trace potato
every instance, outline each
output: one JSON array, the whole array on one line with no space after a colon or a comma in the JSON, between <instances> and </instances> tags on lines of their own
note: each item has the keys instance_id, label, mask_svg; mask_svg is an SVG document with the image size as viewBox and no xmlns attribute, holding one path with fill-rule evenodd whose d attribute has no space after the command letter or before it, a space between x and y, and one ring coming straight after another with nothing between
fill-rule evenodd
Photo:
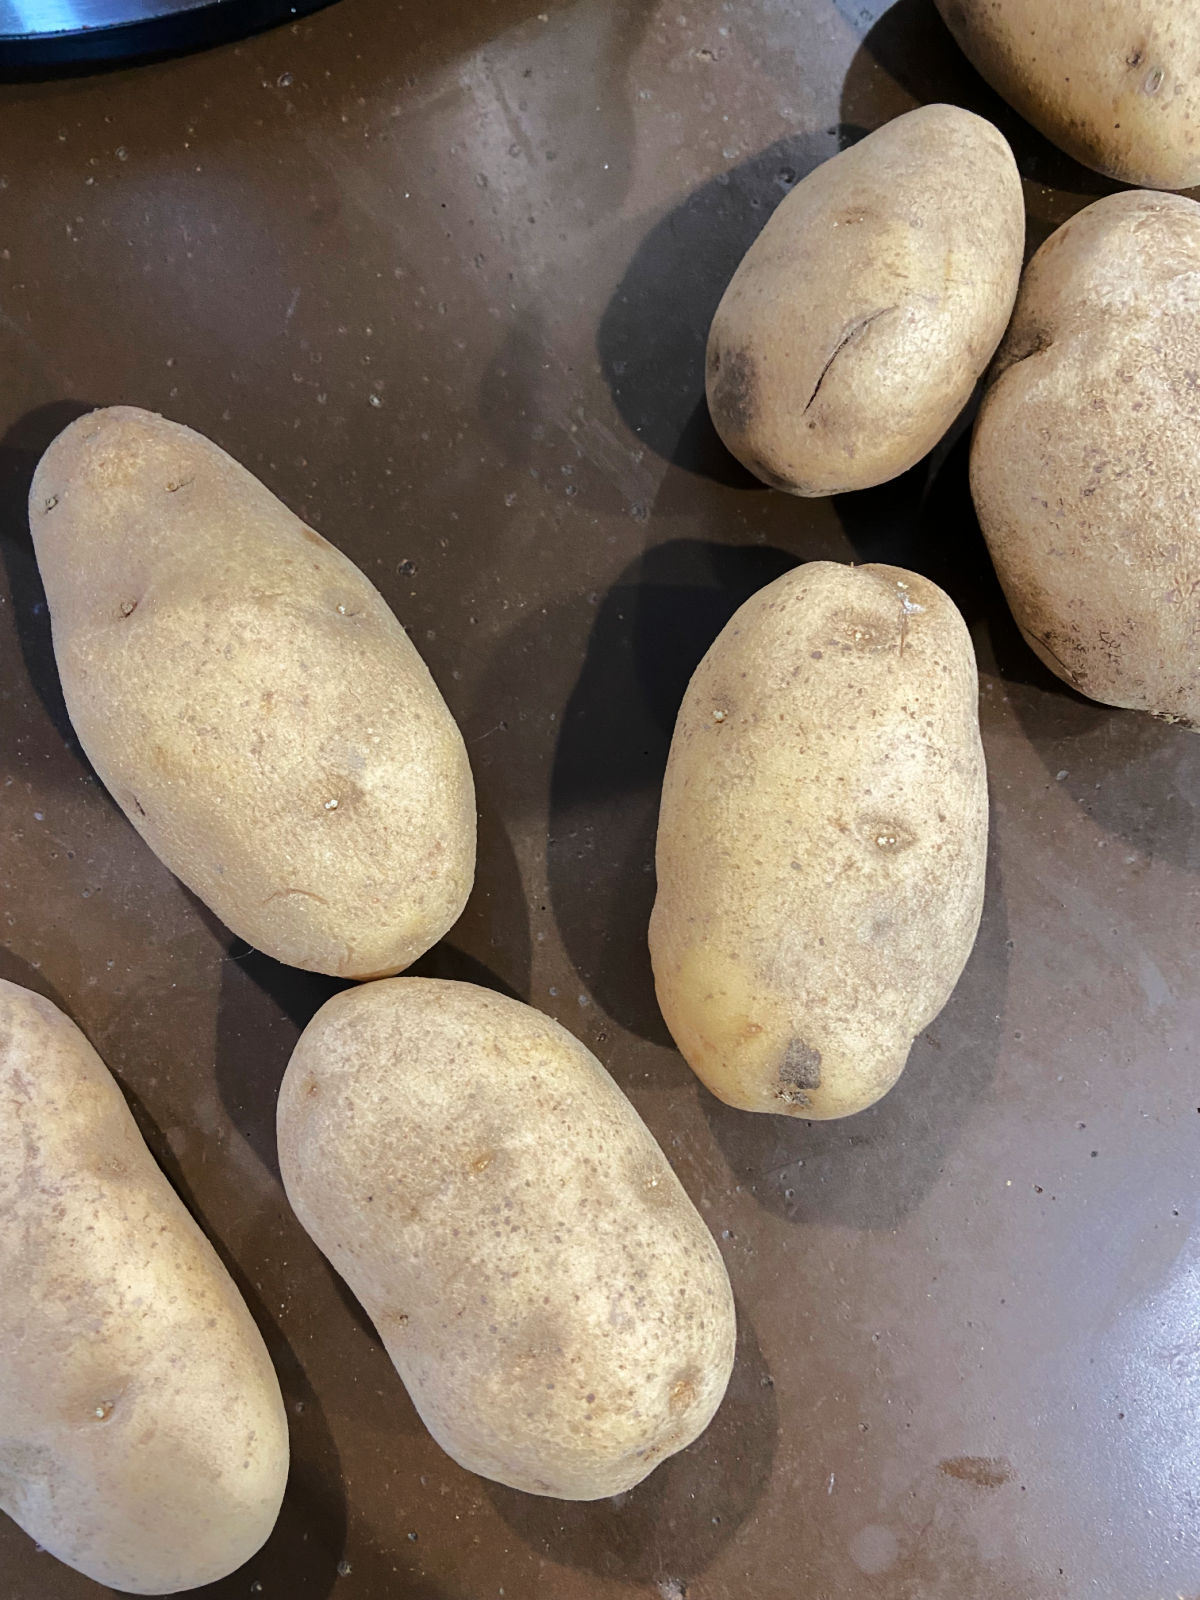
<instances>
[{"instance_id":1,"label":"potato","mask_svg":"<svg viewBox=\"0 0 1200 1600\"><path fill-rule=\"evenodd\" d=\"M1116 194L1087 207L1054 233L1031 262L978 419L972 448L971 481L976 510L1009 602L1026 640L1050 669L1080 692L1110 705L1143 709L1168 720L1200 727L1200 434L1196 431L1200 367L1200 205L1186 198L1141 191Z\"/></svg>"},{"instance_id":2,"label":"potato","mask_svg":"<svg viewBox=\"0 0 1200 1600\"><path fill-rule=\"evenodd\" d=\"M645 1125L591 1053L555 1022L518 1002L461 982L398 978L343 992L322 1007L301 1037L285 1075L278 1107L279 1158L286 1191L300 1221L365 1306L430 1433L462 1467L515 1488L564 1499L592 1500L625 1491L703 1432L721 1400L731 1371L735 1330L731 1288L714 1242Z\"/></svg>"},{"instance_id":3,"label":"potato","mask_svg":"<svg viewBox=\"0 0 1200 1600\"><path fill-rule=\"evenodd\" d=\"M912 1041L945 1005L973 945L982 908L987 832L986 780L978 724L978 682L971 642L957 608L935 584L900 568L816 562L787 573L744 603L713 644L689 684L675 727L663 788L657 847L658 889L650 926L650 945L660 1009L685 1059L712 1092L734 1107L811 1119L834 1118L861 1110L885 1094L905 1065Z\"/></svg>"},{"instance_id":4,"label":"potato","mask_svg":"<svg viewBox=\"0 0 1200 1600\"><path fill-rule=\"evenodd\" d=\"M0 982L0 1508L53 1555L100 1583L134 1594L174 1593L220 1579L250 1558L272 1532L289 1471L287 1426L278 1383L258 1330L211 1246L155 1164L112 1077L80 1031L50 1001L8 982Z\"/></svg>"},{"instance_id":5,"label":"potato","mask_svg":"<svg viewBox=\"0 0 1200 1600\"><path fill-rule=\"evenodd\" d=\"M935 0L945 22L972 64L1013 107L1042 133L1078 161L1122 182L1151 188L1180 189L1200 183L1200 14L1191 0L947 0Z\"/></svg>"},{"instance_id":6,"label":"potato","mask_svg":"<svg viewBox=\"0 0 1200 1600\"><path fill-rule=\"evenodd\" d=\"M746 467L769 484L801 495L819 496L877 485L906 471L936 446L967 402L1005 330L1017 290L1024 245L1024 205L1019 177L1009 145L990 123L956 107L935 104L903 115L817 168L781 202L733 276L712 322L707 351L707 393L712 419L725 444Z\"/></svg>"},{"instance_id":7,"label":"potato","mask_svg":"<svg viewBox=\"0 0 1200 1600\"><path fill-rule=\"evenodd\" d=\"M117 407L82 417L51 443L34 476L29 516L52 619L54 645L68 710L83 748L112 795L152 849L237 935L283 963L358 978L399 971L437 941L459 916L474 877L474 789L463 741L422 660L380 595L358 570L216 446L187 429L135 408Z\"/></svg>"}]
</instances>

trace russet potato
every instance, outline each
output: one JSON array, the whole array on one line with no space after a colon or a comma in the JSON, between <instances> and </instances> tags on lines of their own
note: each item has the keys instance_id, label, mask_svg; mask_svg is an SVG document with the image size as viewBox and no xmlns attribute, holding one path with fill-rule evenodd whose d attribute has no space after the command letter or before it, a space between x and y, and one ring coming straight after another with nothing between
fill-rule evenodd
<instances>
[{"instance_id":1,"label":"russet potato","mask_svg":"<svg viewBox=\"0 0 1200 1600\"><path fill-rule=\"evenodd\" d=\"M277 1110L280 1166L287 1194L301 1222L362 1302L432 1436L461 1466L515 1488L564 1499L592 1500L624 1492L703 1432L723 1396L733 1361L735 1326L730 1285L714 1241L645 1125L595 1057L555 1022L517 1001L465 983L399 977L348 990L327 1003L304 1031L287 1069Z\"/></svg>"},{"instance_id":2,"label":"russet potato","mask_svg":"<svg viewBox=\"0 0 1200 1600\"><path fill-rule=\"evenodd\" d=\"M423 661L381 596L360 571L218 447L185 427L132 407L116 407L79 418L52 443L37 468L30 497L30 524L51 613L55 654L72 723L88 757L118 804L156 854L240 937L283 963L360 979L401 970L437 941L457 919L472 884L475 846L474 789L462 738Z\"/></svg>"},{"instance_id":3,"label":"russet potato","mask_svg":"<svg viewBox=\"0 0 1200 1600\"><path fill-rule=\"evenodd\" d=\"M118 1086L79 1029L48 1000L8 982L0 984L0 1508L53 1555L101 1584L135 1595L173 1593L211 1583L238 1568L259 1549L275 1525L288 1473L288 1433L278 1382L259 1331L212 1247L149 1154Z\"/></svg>"},{"instance_id":4,"label":"russet potato","mask_svg":"<svg viewBox=\"0 0 1200 1600\"><path fill-rule=\"evenodd\" d=\"M661 1011L683 1056L713 1093L735 1107L811 1119L835 1118L863 1109L884 1094L903 1070L913 1040L945 1005L972 948L982 910L988 814L975 659L965 624L949 598L930 581L896 567L815 562L784 575L747 601L720 634L692 677L677 718L663 788L657 843L658 889L650 926L651 955Z\"/></svg>"}]
</instances>

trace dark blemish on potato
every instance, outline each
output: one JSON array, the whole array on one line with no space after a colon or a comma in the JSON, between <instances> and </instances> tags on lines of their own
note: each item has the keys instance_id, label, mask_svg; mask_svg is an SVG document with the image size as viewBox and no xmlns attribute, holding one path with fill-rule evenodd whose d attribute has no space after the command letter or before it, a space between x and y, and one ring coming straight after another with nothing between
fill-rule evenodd
<instances>
[{"instance_id":1,"label":"dark blemish on potato","mask_svg":"<svg viewBox=\"0 0 1200 1600\"><path fill-rule=\"evenodd\" d=\"M54 509L59 504L59 497L56 495L51 495L45 500L43 508L43 513L48 513Z\"/></svg>"},{"instance_id":2,"label":"dark blemish on potato","mask_svg":"<svg viewBox=\"0 0 1200 1600\"><path fill-rule=\"evenodd\" d=\"M758 411L758 387L757 370L753 357L746 351L740 349L723 358L719 348L715 348L709 362L709 388L712 408L719 427L722 422L729 431L741 433L750 427Z\"/></svg>"},{"instance_id":3,"label":"dark blemish on potato","mask_svg":"<svg viewBox=\"0 0 1200 1600\"><path fill-rule=\"evenodd\" d=\"M183 480L175 480L169 481L166 485L166 491L173 494L184 488L191 486L194 482L194 478Z\"/></svg>"},{"instance_id":4,"label":"dark blemish on potato","mask_svg":"<svg viewBox=\"0 0 1200 1600\"><path fill-rule=\"evenodd\" d=\"M135 797L131 797L131 804L133 808L140 817L145 817L147 814L140 801Z\"/></svg>"},{"instance_id":5,"label":"dark blemish on potato","mask_svg":"<svg viewBox=\"0 0 1200 1600\"><path fill-rule=\"evenodd\" d=\"M1144 47L1139 46L1134 48L1130 55L1126 59L1129 68L1134 69L1141 65L1145 58L1145 52Z\"/></svg>"},{"instance_id":6,"label":"dark blemish on potato","mask_svg":"<svg viewBox=\"0 0 1200 1600\"><path fill-rule=\"evenodd\" d=\"M778 1071L778 1098L785 1103L804 1107L810 1104L809 1093L821 1087L821 1053L799 1038L794 1038L788 1044Z\"/></svg>"},{"instance_id":7,"label":"dark blemish on potato","mask_svg":"<svg viewBox=\"0 0 1200 1600\"><path fill-rule=\"evenodd\" d=\"M685 1373L672 1384L669 1394L669 1405L672 1412L679 1412L692 1406L697 1398L694 1376Z\"/></svg>"},{"instance_id":8,"label":"dark blemish on potato","mask_svg":"<svg viewBox=\"0 0 1200 1600\"><path fill-rule=\"evenodd\" d=\"M897 306L893 305L878 310L852 322L845 327L837 340L820 373L810 396L802 410L806 413L815 401L835 361L845 349L857 342L870 326L889 313L896 310Z\"/></svg>"},{"instance_id":9,"label":"dark blemish on potato","mask_svg":"<svg viewBox=\"0 0 1200 1600\"><path fill-rule=\"evenodd\" d=\"M120 611L123 618L128 618L137 608L139 602L136 600L127 600L121 603Z\"/></svg>"},{"instance_id":10,"label":"dark blemish on potato","mask_svg":"<svg viewBox=\"0 0 1200 1600\"><path fill-rule=\"evenodd\" d=\"M993 370L991 381L992 385L1013 367L1023 362L1048 351L1053 347L1054 341L1051 335L1042 330L1030 330L1022 340L1015 341L998 355Z\"/></svg>"},{"instance_id":11,"label":"dark blemish on potato","mask_svg":"<svg viewBox=\"0 0 1200 1600\"><path fill-rule=\"evenodd\" d=\"M1012 1478L1014 1472L1009 1462L1002 1458L962 1456L941 1460L937 1469L944 1475L980 1488L993 1489L1002 1486Z\"/></svg>"}]
</instances>

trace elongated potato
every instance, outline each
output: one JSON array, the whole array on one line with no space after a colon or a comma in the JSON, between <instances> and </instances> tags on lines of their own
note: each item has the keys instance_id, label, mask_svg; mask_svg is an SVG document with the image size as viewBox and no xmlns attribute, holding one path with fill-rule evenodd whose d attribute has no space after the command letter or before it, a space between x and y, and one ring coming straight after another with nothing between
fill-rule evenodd
<instances>
[{"instance_id":1,"label":"elongated potato","mask_svg":"<svg viewBox=\"0 0 1200 1600\"><path fill-rule=\"evenodd\" d=\"M808 497L879 485L907 470L937 445L967 402L1003 334L1016 295L1023 254L1025 218L1020 179L1011 150L994 125L957 107L934 104L903 115L818 167L781 202L733 276L711 324L707 356L707 395L714 424L729 449L752 472L774 486Z\"/></svg>"},{"instance_id":2,"label":"elongated potato","mask_svg":"<svg viewBox=\"0 0 1200 1600\"><path fill-rule=\"evenodd\" d=\"M51 613L55 651L69 713L85 752L119 805L156 854L242 938L282 962L343 976L366 977L403 969L440 938L460 914L474 877L474 789L461 736L416 650L378 592L352 563L292 514L244 469L203 437L151 413L118 406L83 417L55 439L36 470L30 498L31 527Z\"/></svg>"},{"instance_id":3,"label":"elongated potato","mask_svg":"<svg viewBox=\"0 0 1200 1600\"><path fill-rule=\"evenodd\" d=\"M1143 710L1200 729L1200 432L1197 428L1197 395L1200 390L1200 205L1185 197L1141 191L1115 194L1080 211L1045 242L1026 273L1010 332L998 354L972 442L971 483L976 510L1009 603L1026 640L1050 669L1079 691L1106 704Z\"/></svg>"},{"instance_id":4,"label":"elongated potato","mask_svg":"<svg viewBox=\"0 0 1200 1600\"><path fill-rule=\"evenodd\" d=\"M978 682L971 642L955 605L933 583L900 568L817 562L783 575L739 608L691 679L677 720L664 782L657 843L658 891L649 932L659 1005L683 1056L714 1094L736 1107L812 1119L834 1118L865 1108L887 1091L904 1067L913 1038L942 1010L971 951L981 914L987 831L986 779L978 726Z\"/></svg>"},{"instance_id":5,"label":"elongated potato","mask_svg":"<svg viewBox=\"0 0 1200 1600\"><path fill-rule=\"evenodd\" d=\"M1075 159L1121 182L1158 189L1182 189L1200 183L1200 15L1193 0L967 0L935 0L939 11L972 64L1027 120Z\"/></svg>"},{"instance_id":6,"label":"elongated potato","mask_svg":"<svg viewBox=\"0 0 1200 1600\"><path fill-rule=\"evenodd\" d=\"M441 1447L468 1470L531 1493L588 1501L625 1491L705 1429L725 1391L734 1355L734 1312L728 1279L714 1242L648 1130L592 1054L556 1023L520 1003L459 982L398 978L343 992L325 1005L306 1029L287 1068L278 1107L279 1157L286 1192L302 1224L349 1284L373 1320L422 1418Z\"/></svg>"},{"instance_id":7,"label":"elongated potato","mask_svg":"<svg viewBox=\"0 0 1200 1600\"><path fill-rule=\"evenodd\" d=\"M0 982L0 1508L56 1557L101 1583L134 1594L172 1593L209 1583L235 1570L260 1547L274 1526L288 1474L288 1437L278 1382L257 1328L214 1251L150 1156L115 1081L78 1029L48 1001L11 983Z\"/></svg>"}]
</instances>

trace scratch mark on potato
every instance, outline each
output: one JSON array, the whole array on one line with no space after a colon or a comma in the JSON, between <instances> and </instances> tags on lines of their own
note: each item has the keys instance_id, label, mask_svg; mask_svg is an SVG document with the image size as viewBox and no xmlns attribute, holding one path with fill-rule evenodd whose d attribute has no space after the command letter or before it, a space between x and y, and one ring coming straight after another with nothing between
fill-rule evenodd
<instances>
[{"instance_id":1,"label":"scratch mark on potato","mask_svg":"<svg viewBox=\"0 0 1200 1600\"><path fill-rule=\"evenodd\" d=\"M314 900L323 905L328 905L327 900L319 894L296 887L286 887L275 891L262 902L264 906L279 898L290 896L303 896Z\"/></svg>"},{"instance_id":2,"label":"scratch mark on potato","mask_svg":"<svg viewBox=\"0 0 1200 1600\"><path fill-rule=\"evenodd\" d=\"M844 350L859 340L868 328L890 312L899 308L894 305L882 308L850 323L843 331L821 370L809 399L803 409L805 414L812 407L835 361Z\"/></svg>"}]
</instances>

